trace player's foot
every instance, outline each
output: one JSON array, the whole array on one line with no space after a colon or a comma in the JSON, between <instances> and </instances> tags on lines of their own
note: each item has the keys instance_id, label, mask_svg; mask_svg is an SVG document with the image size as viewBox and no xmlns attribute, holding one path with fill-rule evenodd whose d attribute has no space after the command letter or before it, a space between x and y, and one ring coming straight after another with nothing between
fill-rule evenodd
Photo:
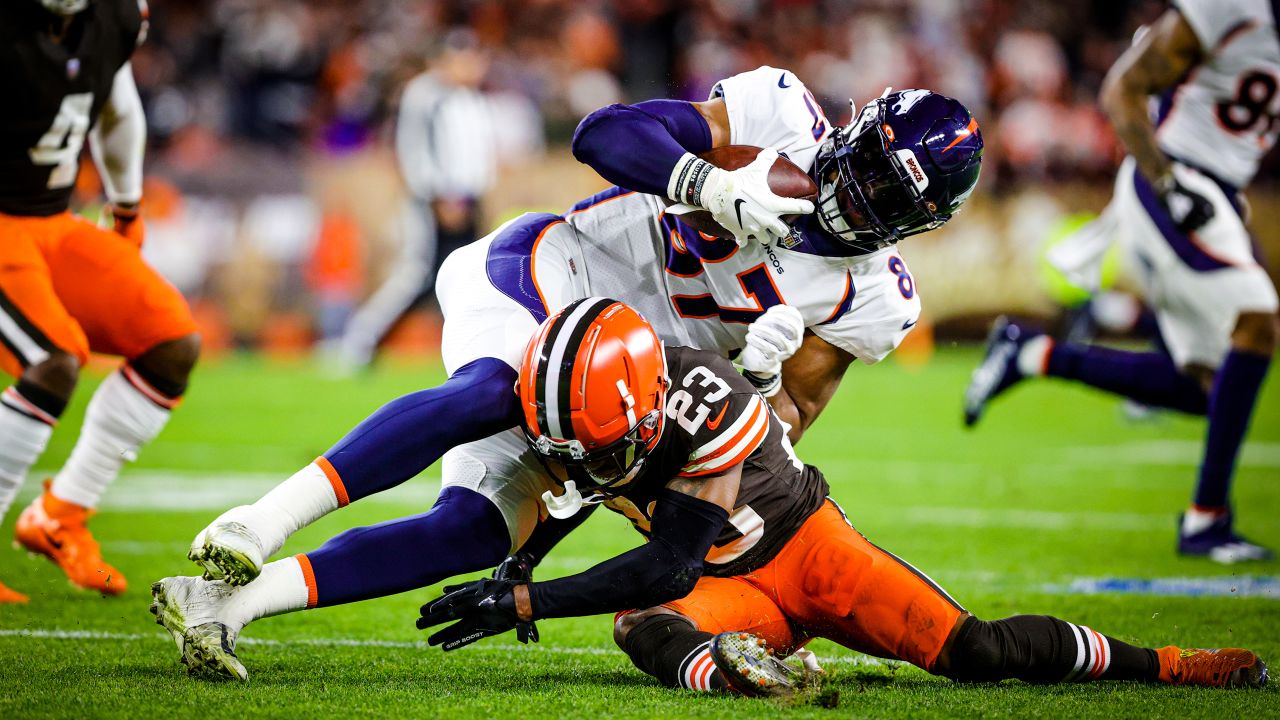
<instances>
[{"instance_id":1,"label":"player's foot","mask_svg":"<svg viewBox=\"0 0 1280 720\"><path fill-rule=\"evenodd\" d=\"M1268 682L1268 670L1264 662L1253 652L1239 648L1208 649L1182 648L1167 646L1156 651L1159 662L1159 679L1168 684L1234 688L1240 687L1261 688Z\"/></svg>"},{"instance_id":2,"label":"player's foot","mask_svg":"<svg viewBox=\"0 0 1280 720\"><path fill-rule=\"evenodd\" d=\"M983 361L973 372L964 397L964 420L966 427L971 427L977 423L990 401L1026 377L1018 368L1018 355L1023 345L1031 338L1038 337L1041 333L1029 332L1002 315L996 320L988 337Z\"/></svg>"},{"instance_id":3,"label":"player's foot","mask_svg":"<svg viewBox=\"0 0 1280 720\"><path fill-rule=\"evenodd\" d=\"M0 582L0 604L26 604L29 600L28 596L14 590Z\"/></svg>"},{"instance_id":4,"label":"player's foot","mask_svg":"<svg viewBox=\"0 0 1280 720\"><path fill-rule=\"evenodd\" d=\"M156 622L167 630L173 638L181 654L181 663L187 666L189 675L208 679L225 678L243 681L247 679L247 671L234 652L240 626L219 618L219 612L232 590L225 583L192 577L169 577L153 584L151 589L153 601L149 609L156 617Z\"/></svg>"},{"instance_id":5,"label":"player's foot","mask_svg":"<svg viewBox=\"0 0 1280 720\"><path fill-rule=\"evenodd\" d=\"M1224 564L1231 564L1250 561L1263 561L1272 559L1273 554L1269 549L1251 542L1234 532L1232 513L1226 512L1213 521L1211 525L1197 532L1190 533L1184 532L1184 516L1179 516L1179 533L1178 552L1183 555L1207 557L1216 562Z\"/></svg>"},{"instance_id":6,"label":"player's foot","mask_svg":"<svg viewBox=\"0 0 1280 720\"><path fill-rule=\"evenodd\" d=\"M246 506L239 506L226 512L198 534L193 542L187 557L204 570L203 578L207 580L223 580L228 584L237 586L249 583L261 573L265 558L259 537L242 520L242 516L252 511Z\"/></svg>"},{"instance_id":7,"label":"player's foot","mask_svg":"<svg viewBox=\"0 0 1280 720\"><path fill-rule=\"evenodd\" d=\"M803 683L803 674L777 657L764 639L746 632L722 632L711 639L710 653L714 663L730 686L747 696L764 696L783 697L793 695Z\"/></svg>"},{"instance_id":8,"label":"player's foot","mask_svg":"<svg viewBox=\"0 0 1280 720\"><path fill-rule=\"evenodd\" d=\"M127 581L121 573L102 559L99 545L85 525L95 512L51 496L47 480L44 493L33 501L19 516L15 530L15 542L29 552L46 556L63 570L74 585L109 595L119 595L127 590Z\"/></svg>"}]
</instances>

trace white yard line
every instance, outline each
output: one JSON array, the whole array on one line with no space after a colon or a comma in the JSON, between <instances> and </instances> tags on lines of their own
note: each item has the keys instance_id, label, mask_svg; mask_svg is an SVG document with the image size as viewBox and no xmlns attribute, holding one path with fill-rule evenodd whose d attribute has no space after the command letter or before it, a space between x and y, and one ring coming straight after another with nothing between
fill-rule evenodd
<instances>
[{"instance_id":1,"label":"white yard line","mask_svg":"<svg viewBox=\"0 0 1280 720\"><path fill-rule=\"evenodd\" d=\"M28 628L24 629L0 629L0 638L15 638L35 640L69 640L131 642L160 641L171 643L172 639L164 633L123 633L95 631ZM426 642L417 642L339 638L294 639L288 640L241 638L237 645L281 647L334 647L433 650ZM610 656L625 657L621 650L597 647L553 646L527 646L518 644L478 643L468 648L465 652L533 652L577 656ZM865 656L834 656L819 659L824 663L876 666L899 664L895 661L887 661Z\"/></svg>"}]
</instances>

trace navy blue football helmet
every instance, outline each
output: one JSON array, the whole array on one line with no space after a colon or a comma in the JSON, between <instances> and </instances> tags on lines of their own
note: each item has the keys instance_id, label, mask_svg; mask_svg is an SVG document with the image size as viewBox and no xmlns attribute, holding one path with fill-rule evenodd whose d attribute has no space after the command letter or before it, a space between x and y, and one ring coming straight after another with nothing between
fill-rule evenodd
<instances>
[{"instance_id":1,"label":"navy blue football helmet","mask_svg":"<svg viewBox=\"0 0 1280 720\"><path fill-rule=\"evenodd\" d=\"M939 227L952 217L976 186L980 173L983 142L977 121L961 103L949 97L925 90L911 89L889 93L865 105L849 125L835 130L821 146L815 164L819 192L816 212L823 228L845 243L868 252L894 244L902 238Z\"/></svg>"}]
</instances>

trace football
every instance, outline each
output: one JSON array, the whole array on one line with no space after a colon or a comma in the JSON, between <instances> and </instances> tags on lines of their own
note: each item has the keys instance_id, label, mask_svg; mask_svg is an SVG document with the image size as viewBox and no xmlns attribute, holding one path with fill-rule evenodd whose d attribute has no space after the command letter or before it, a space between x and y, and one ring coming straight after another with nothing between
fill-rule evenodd
<instances>
[{"instance_id":1,"label":"football","mask_svg":"<svg viewBox=\"0 0 1280 720\"><path fill-rule=\"evenodd\" d=\"M778 196L816 201L818 190L817 184L804 170L784 156L780 155L769 170L768 181L771 190ZM678 216L680 220L702 233L719 238L732 239L733 235L713 219L710 212L702 208L668 200L669 206L667 212ZM727 145L701 153L700 158L724 170L735 170L750 164L762 148L747 145ZM784 221L790 223L797 219L798 215L783 216Z\"/></svg>"}]
</instances>

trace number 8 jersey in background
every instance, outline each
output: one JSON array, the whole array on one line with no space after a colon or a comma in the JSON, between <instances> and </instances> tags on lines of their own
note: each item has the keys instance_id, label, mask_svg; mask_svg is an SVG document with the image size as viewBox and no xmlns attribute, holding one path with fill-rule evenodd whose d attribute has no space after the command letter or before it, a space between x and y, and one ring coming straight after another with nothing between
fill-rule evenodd
<instances>
[{"instance_id":1,"label":"number 8 jersey in background","mask_svg":"<svg viewBox=\"0 0 1280 720\"><path fill-rule=\"evenodd\" d=\"M112 90L114 78L143 38L145 5L138 0L96 0L70 20L64 43L55 42L50 34L60 28L63 20L32 0L4 0L0 5L0 94L5 99L5 110L0 116L0 213L22 216L50 216L67 210L76 178L81 150Z\"/></svg>"},{"instance_id":2,"label":"number 8 jersey in background","mask_svg":"<svg viewBox=\"0 0 1280 720\"><path fill-rule=\"evenodd\" d=\"M1262 157L1272 148L1280 131L1280 37L1277 33L1276 4L1270 0L1175 0L1174 4L1199 39L1204 57L1203 62L1164 95L1159 105L1157 138L1162 149L1173 158L1206 172L1241 190L1252 180Z\"/></svg>"}]
</instances>

